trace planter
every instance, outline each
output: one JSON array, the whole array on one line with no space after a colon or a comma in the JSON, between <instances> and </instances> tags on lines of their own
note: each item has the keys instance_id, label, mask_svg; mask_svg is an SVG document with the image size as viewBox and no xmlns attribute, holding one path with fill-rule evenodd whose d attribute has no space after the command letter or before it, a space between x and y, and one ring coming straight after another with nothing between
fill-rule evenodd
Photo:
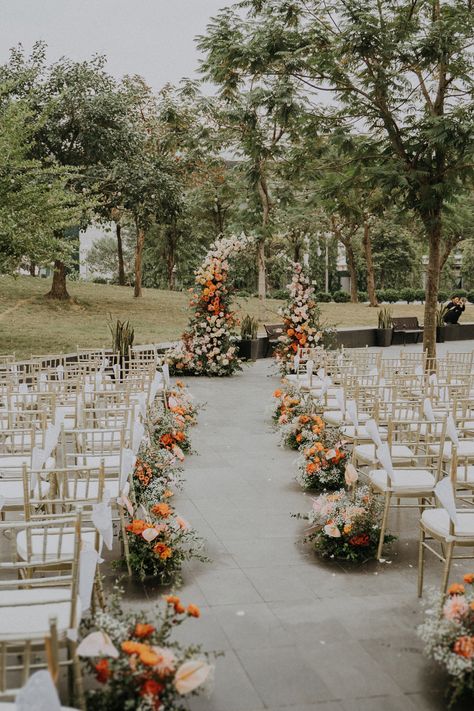
<instances>
[{"instance_id":1,"label":"planter","mask_svg":"<svg viewBox=\"0 0 474 711\"><path fill-rule=\"evenodd\" d=\"M268 344L268 336L258 337L257 359L265 358L267 354Z\"/></svg>"},{"instance_id":2,"label":"planter","mask_svg":"<svg viewBox=\"0 0 474 711\"><path fill-rule=\"evenodd\" d=\"M258 356L259 346L259 339L248 339L239 341L239 357L245 360L256 360Z\"/></svg>"},{"instance_id":3,"label":"planter","mask_svg":"<svg viewBox=\"0 0 474 711\"><path fill-rule=\"evenodd\" d=\"M386 329L376 329L376 345L382 347L387 347L391 345L392 341L392 337L393 333L392 328Z\"/></svg>"},{"instance_id":4,"label":"planter","mask_svg":"<svg viewBox=\"0 0 474 711\"><path fill-rule=\"evenodd\" d=\"M444 343L445 341L446 327L444 326L437 326L436 329L436 342L439 343Z\"/></svg>"}]
</instances>

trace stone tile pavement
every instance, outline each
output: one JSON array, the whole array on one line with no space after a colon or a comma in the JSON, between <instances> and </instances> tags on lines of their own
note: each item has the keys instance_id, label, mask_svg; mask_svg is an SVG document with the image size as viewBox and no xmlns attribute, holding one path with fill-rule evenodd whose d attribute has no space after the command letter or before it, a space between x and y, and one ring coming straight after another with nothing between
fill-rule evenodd
<instances>
[{"instance_id":1,"label":"stone tile pavement","mask_svg":"<svg viewBox=\"0 0 474 711\"><path fill-rule=\"evenodd\" d=\"M447 708L443 696L445 681L423 657L415 626L423 619L416 593L417 517L411 510L392 515L391 530L396 534L403 525L401 537L387 553L388 564L372 562L361 567L317 561L299 542L305 525L289 515L309 508L309 500L294 481L296 454L279 448L277 435L271 428L272 393L279 381L270 361L266 360L244 367L243 373L230 379L189 379L189 386L198 401L208 403L191 435L197 454L188 458L185 465L186 486L175 502L178 509L206 540L212 564L193 563L186 567L182 598L202 606L202 619L177 630L182 641L201 641L206 648L225 652L216 662L215 689L210 697L190 700L191 711L436 711ZM428 559L426 585L439 583L440 567L434 560ZM474 344L444 344L452 350L469 350ZM463 567L453 569L461 576ZM157 594L149 591L150 602Z\"/></svg>"}]
</instances>

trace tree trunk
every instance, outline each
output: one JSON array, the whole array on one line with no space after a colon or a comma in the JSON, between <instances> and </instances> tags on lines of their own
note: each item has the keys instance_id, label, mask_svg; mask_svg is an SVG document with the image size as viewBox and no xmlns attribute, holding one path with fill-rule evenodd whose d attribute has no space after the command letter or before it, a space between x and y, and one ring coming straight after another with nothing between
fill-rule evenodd
<instances>
[{"instance_id":1,"label":"tree trunk","mask_svg":"<svg viewBox=\"0 0 474 711\"><path fill-rule=\"evenodd\" d=\"M176 283L175 272L176 240L177 242L176 225L173 224L167 234L167 247L166 251L167 269L167 273L168 289L172 291L175 290Z\"/></svg>"},{"instance_id":2,"label":"tree trunk","mask_svg":"<svg viewBox=\"0 0 474 711\"><path fill-rule=\"evenodd\" d=\"M142 297L142 272L143 250L145 238L145 230L137 225L136 230L135 264L135 274L134 297Z\"/></svg>"},{"instance_id":3,"label":"tree trunk","mask_svg":"<svg viewBox=\"0 0 474 711\"><path fill-rule=\"evenodd\" d=\"M259 316L262 321L264 318L264 308L266 297L266 272L265 249L265 241L267 234L271 206L268 188L263 172L260 172L260 177L257 185L262 207L262 237L258 244L257 251L258 281ZM260 165L258 170L262 170Z\"/></svg>"},{"instance_id":4,"label":"tree trunk","mask_svg":"<svg viewBox=\"0 0 474 711\"><path fill-rule=\"evenodd\" d=\"M423 347L426 352L429 359L434 359L436 356L436 317L438 302L439 283L441 259L441 212L425 222L429 244L429 258L428 265L425 298L424 319Z\"/></svg>"},{"instance_id":5,"label":"tree trunk","mask_svg":"<svg viewBox=\"0 0 474 711\"><path fill-rule=\"evenodd\" d=\"M350 287L351 303L358 303L357 273L355 256L353 248L350 240L348 240L342 244L344 244L346 249L346 254L350 277Z\"/></svg>"},{"instance_id":6,"label":"tree trunk","mask_svg":"<svg viewBox=\"0 0 474 711\"><path fill-rule=\"evenodd\" d=\"M265 250L265 243L263 239L258 242L257 247L258 282L258 296L259 302L260 318L264 319L263 309L266 297L266 273Z\"/></svg>"},{"instance_id":7,"label":"tree trunk","mask_svg":"<svg viewBox=\"0 0 474 711\"><path fill-rule=\"evenodd\" d=\"M29 268L29 272L30 276L35 277L36 277L36 265L34 262L30 262Z\"/></svg>"},{"instance_id":8,"label":"tree trunk","mask_svg":"<svg viewBox=\"0 0 474 711\"><path fill-rule=\"evenodd\" d=\"M370 306L374 307L378 306L375 287L375 277L373 260L372 255L372 249L369 225L367 220L364 220L363 242L367 271L367 288Z\"/></svg>"},{"instance_id":9,"label":"tree trunk","mask_svg":"<svg viewBox=\"0 0 474 711\"><path fill-rule=\"evenodd\" d=\"M116 222L117 253L118 259L118 285L124 285L126 284L124 263L123 248L121 229L121 224L118 222Z\"/></svg>"},{"instance_id":10,"label":"tree trunk","mask_svg":"<svg viewBox=\"0 0 474 711\"><path fill-rule=\"evenodd\" d=\"M70 298L66 284L66 268L64 263L58 259L54 261L53 279L51 289L46 295L49 298L59 300L67 300Z\"/></svg>"}]
</instances>

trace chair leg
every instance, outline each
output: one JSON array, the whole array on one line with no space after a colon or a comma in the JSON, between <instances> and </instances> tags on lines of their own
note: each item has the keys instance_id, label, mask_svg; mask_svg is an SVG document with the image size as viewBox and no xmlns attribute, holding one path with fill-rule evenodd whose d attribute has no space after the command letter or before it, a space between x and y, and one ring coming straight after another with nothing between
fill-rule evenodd
<instances>
[{"instance_id":1,"label":"chair leg","mask_svg":"<svg viewBox=\"0 0 474 711\"><path fill-rule=\"evenodd\" d=\"M446 593L446 591L448 584L451 564L454 546L453 542L447 543L447 550L445 562L444 575L443 573L442 587L441 589L442 593Z\"/></svg>"},{"instance_id":2,"label":"chair leg","mask_svg":"<svg viewBox=\"0 0 474 711\"><path fill-rule=\"evenodd\" d=\"M421 598L423 593L424 569L424 545L425 535L423 527L420 525L419 547L418 556L418 597Z\"/></svg>"},{"instance_id":3,"label":"chair leg","mask_svg":"<svg viewBox=\"0 0 474 711\"><path fill-rule=\"evenodd\" d=\"M124 512L121 506L119 506L119 516L120 522L122 543L124 555L127 567L129 577L133 576L130 563L130 557L128 541L126 529L125 524Z\"/></svg>"},{"instance_id":4,"label":"chair leg","mask_svg":"<svg viewBox=\"0 0 474 711\"><path fill-rule=\"evenodd\" d=\"M383 517L381 527L378 547L377 552L377 559L380 559L382 557L382 553L387 523L392 493L387 491L385 498L385 503Z\"/></svg>"}]
</instances>

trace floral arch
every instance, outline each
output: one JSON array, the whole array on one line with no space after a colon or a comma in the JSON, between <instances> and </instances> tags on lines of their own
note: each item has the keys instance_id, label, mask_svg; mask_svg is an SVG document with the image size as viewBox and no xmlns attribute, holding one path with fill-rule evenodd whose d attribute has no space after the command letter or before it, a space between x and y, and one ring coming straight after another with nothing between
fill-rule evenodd
<instances>
[{"instance_id":1,"label":"floral arch","mask_svg":"<svg viewBox=\"0 0 474 711\"><path fill-rule=\"evenodd\" d=\"M242 235L221 239L212 244L201 265L195 273L195 285L191 290L190 306L192 311L187 330L183 334L181 343L167 353L167 360L174 373L193 375L222 376L231 375L240 368L236 343L238 339L235 333L236 319L231 307L231 292L228 286L229 260L247 248L253 242L253 238Z\"/></svg>"}]
</instances>

